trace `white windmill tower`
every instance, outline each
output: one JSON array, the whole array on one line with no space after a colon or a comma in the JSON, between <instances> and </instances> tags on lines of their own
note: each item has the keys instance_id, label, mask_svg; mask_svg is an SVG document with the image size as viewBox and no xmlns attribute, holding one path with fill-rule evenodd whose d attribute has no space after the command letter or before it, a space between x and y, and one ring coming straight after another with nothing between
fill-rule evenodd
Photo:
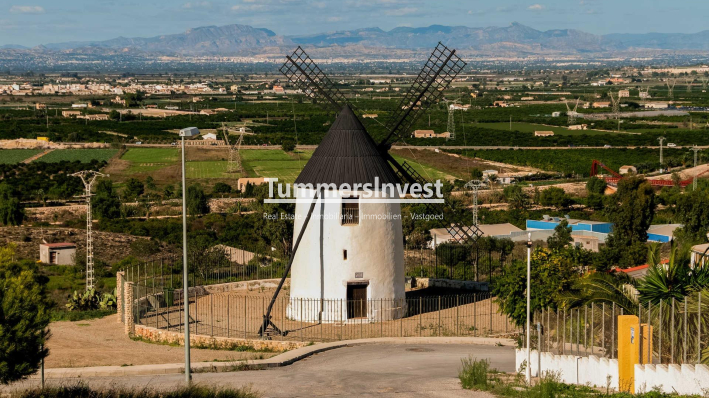
<instances>
[{"instance_id":1,"label":"white windmill tower","mask_svg":"<svg viewBox=\"0 0 709 398\"><path fill-rule=\"evenodd\" d=\"M299 46L281 69L288 80L322 106L338 111L338 116L296 180L295 196L301 200L296 203L293 250L284 275L290 273L290 300L287 312L289 319L311 322L379 321L400 318L406 314L403 234L399 201L382 199L399 199L399 193L381 189L383 184L427 183L408 163L398 163L389 152L392 142L408 132L430 105L438 102L442 94L466 64L454 52L439 43L386 126L389 132L386 138L377 144L369 134L345 98L330 80ZM445 213L438 204L425 203L432 214L444 214L446 226L453 239L462 242L475 239L482 234L475 225L464 226L450 219L451 212ZM286 335L289 331L282 331L273 323L270 314L280 290L286 280L283 276L265 313L259 334L264 337L274 334ZM362 192L342 188L342 184L370 184L380 197L366 197Z\"/></svg>"}]
</instances>

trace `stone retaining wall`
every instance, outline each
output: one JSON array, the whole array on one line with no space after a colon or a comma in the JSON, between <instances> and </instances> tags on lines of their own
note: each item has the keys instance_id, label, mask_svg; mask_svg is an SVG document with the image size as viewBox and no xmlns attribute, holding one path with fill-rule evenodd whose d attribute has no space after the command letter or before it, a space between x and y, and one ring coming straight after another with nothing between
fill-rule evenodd
<instances>
[{"instance_id":1,"label":"stone retaining wall","mask_svg":"<svg viewBox=\"0 0 709 398\"><path fill-rule=\"evenodd\" d=\"M303 347L309 344L304 342L290 341L256 340L248 340L236 338L214 337L203 335L198 335L190 333L190 344L192 348L234 349L238 347L247 347L258 351L279 352L283 352ZM171 331L140 325L135 325L135 329L134 336L150 341L160 343L184 345L184 334L179 332Z\"/></svg>"},{"instance_id":2,"label":"stone retaining wall","mask_svg":"<svg viewBox=\"0 0 709 398\"><path fill-rule=\"evenodd\" d=\"M466 281L445 279L423 278L415 277L414 280L415 280L416 288L445 288L477 291L484 292L489 291L489 284L486 282L482 282Z\"/></svg>"}]
</instances>

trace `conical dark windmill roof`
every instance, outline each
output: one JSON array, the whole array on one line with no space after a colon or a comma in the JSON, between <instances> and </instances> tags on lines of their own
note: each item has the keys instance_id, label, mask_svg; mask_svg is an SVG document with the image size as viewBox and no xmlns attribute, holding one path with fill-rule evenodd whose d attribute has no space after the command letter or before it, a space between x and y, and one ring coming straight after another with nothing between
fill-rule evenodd
<instances>
[{"instance_id":1,"label":"conical dark windmill roof","mask_svg":"<svg viewBox=\"0 0 709 398\"><path fill-rule=\"evenodd\" d=\"M342 109L331 127L296 180L296 184L328 184L333 183L338 185L346 183L352 185L358 183L362 184L375 183L375 177L379 177L379 184L390 183L396 184L400 182L394 171L388 163L380 154L375 143L362 124L347 104Z\"/></svg>"}]
</instances>

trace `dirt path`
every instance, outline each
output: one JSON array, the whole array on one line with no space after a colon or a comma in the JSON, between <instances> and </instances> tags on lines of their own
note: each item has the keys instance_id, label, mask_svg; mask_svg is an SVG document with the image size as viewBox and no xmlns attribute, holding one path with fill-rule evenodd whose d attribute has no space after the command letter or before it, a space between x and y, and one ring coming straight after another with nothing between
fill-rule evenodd
<instances>
[{"instance_id":1,"label":"dirt path","mask_svg":"<svg viewBox=\"0 0 709 398\"><path fill-rule=\"evenodd\" d=\"M22 163L28 164L46 155L54 150L55 149L48 149L46 150L22 161Z\"/></svg>"},{"instance_id":2,"label":"dirt path","mask_svg":"<svg viewBox=\"0 0 709 398\"><path fill-rule=\"evenodd\" d=\"M50 353L45 362L46 368L96 366L125 366L164 363L178 363L184 360L184 347L163 345L131 340L124 332L123 325L117 322L116 315L112 315L101 319L73 322L64 321L60 322L53 322L50 326L51 336L48 343ZM267 358L277 354L269 353L241 352L221 350L191 349L191 360L195 362L220 361L237 361L251 359Z\"/></svg>"}]
</instances>

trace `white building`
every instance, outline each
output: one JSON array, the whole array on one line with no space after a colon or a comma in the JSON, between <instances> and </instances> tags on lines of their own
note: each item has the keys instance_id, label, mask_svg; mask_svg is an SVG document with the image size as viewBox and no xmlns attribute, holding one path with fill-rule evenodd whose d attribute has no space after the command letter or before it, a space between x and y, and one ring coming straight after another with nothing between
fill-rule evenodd
<instances>
[{"instance_id":1,"label":"white building","mask_svg":"<svg viewBox=\"0 0 709 398\"><path fill-rule=\"evenodd\" d=\"M40 244L40 262L47 264L58 265L70 265L74 264L76 252L76 245L72 243L46 243Z\"/></svg>"},{"instance_id":2,"label":"white building","mask_svg":"<svg viewBox=\"0 0 709 398\"><path fill-rule=\"evenodd\" d=\"M390 320L402 317L406 311L403 238L400 203L378 203L376 198L367 198L352 192L328 189L324 191L327 201L320 195L294 258L291 274L289 318L297 320L335 322L352 320ZM400 182L391 167L378 151L375 143L348 105L341 112L296 180L296 184L336 184L376 184L375 176L380 184L395 184ZM310 188L296 188L298 198L308 198L307 203L296 203L294 231L294 241L296 241L309 211L316 190ZM308 305L304 307L301 299L308 299ZM388 303L382 307L380 299Z\"/></svg>"},{"instance_id":3,"label":"white building","mask_svg":"<svg viewBox=\"0 0 709 398\"><path fill-rule=\"evenodd\" d=\"M216 133L204 133L206 134L202 134L202 139L205 140L216 140L217 138L217 137Z\"/></svg>"}]
</instances>

